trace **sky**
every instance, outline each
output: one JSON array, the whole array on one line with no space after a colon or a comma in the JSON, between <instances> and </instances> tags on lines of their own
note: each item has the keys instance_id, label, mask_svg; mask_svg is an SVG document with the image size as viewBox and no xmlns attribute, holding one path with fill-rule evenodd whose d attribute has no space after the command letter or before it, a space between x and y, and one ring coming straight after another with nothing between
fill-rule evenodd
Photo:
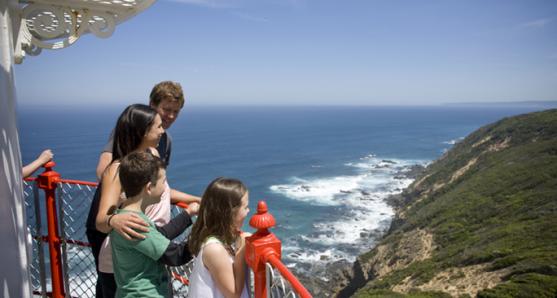
<instances>
[{"instance_id":1,"label":"sky","mask_svg":"<svg viewBox=\"0 0 557 298\"><path fill-rule=\"evenodd\" d=\"M187 103L193 105L430 105L469 102L557 101L557 0L337 0L158 0L151 7L118 26L111 37L102 39L90 34L82 37L71 47L59 50L45 50L37 57L27 56L22 64L15 66L18 105L113 105L147 101L152 85L163 80L179 81L185 90Z\"/></svg>"}]
</instances>

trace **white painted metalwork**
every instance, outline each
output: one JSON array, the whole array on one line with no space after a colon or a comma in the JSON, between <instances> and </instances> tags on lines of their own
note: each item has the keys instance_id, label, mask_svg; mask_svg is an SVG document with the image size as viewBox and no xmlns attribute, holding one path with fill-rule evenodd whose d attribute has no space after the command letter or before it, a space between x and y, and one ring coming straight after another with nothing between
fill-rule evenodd
<instances>
[{"instance_id":1,"label":"white painted metalwork","mask_svg":"<svg viewBox=\"0 0 557 298\"><path fill-rule=\"evenodd\" d=\"M34 56L40 54L42 49L60 49L65 48L73 44L84 34L91 33L100 38L110 37L114 31L116 25L132 17L152 5L156 0L20 0L20 14L21 20L15 50L15 57L16 63L22 63L25 54Z\"/></svg>"},{"instance_id":2,"label":"white painted metalwork","mask_svg":"<svg viewBox=\"0 0 557 298\"><path fill-rule=\"evenodd\" d=\"M290 297L294 298L298 297L289 282L285 280L279 272L273 268L273 267L270 263L266 263L266 280L267 296L272 298L279 297L286 297L286 298Z\"/></svg>"}]
</instances>

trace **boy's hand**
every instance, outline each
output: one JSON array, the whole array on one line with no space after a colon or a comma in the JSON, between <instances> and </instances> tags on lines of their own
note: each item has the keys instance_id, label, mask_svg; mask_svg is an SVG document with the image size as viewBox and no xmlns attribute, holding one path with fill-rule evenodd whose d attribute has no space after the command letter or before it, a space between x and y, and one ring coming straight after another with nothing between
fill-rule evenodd
<instances>
[{"instance_id":1,"label":"boy's hand","mask_svg":"<svg viewBox=\"0 0 557 298\"><path fill-rule=\"evenodd\" d=\"M191 202L193 203L189 203L187 209L186 207L186 211L190 216L197 215L199 210L199 203L195 202Z\"/></svg>"}]
</instances>

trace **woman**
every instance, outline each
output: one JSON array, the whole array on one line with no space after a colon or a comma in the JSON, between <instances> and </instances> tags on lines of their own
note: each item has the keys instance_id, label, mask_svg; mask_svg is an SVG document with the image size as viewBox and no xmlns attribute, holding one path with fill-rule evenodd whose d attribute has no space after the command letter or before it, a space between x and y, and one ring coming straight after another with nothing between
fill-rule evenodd
<instances>
[{"instance_id":1,"label":"woman","mask_svg":"<svg viewBox=\"0 0 557 298\"><path fill-rule=\"evenodd\" d=\"M119 160L131 152L148 150L158 156L155 148L164 132L161 117L151 107L141 104L135 104L127 107L119 117L114 131L113 158L110 164L105 171L94 197L87 221L87 236L92 248L98 274L98 278L96 290L98 297L114 297L116 286L112 272L112 262L110 246L105 239L110 231L114 230L130 241L132 238L141 239L145 238L139 231L148 232L148 224L135 213L113 214L119 204L122 191L118 174ZM167 183L164 192L159 203L151 206L146 213L158 226L168 223L170 219L170 189Z\"/></svg>"}]
</instances>

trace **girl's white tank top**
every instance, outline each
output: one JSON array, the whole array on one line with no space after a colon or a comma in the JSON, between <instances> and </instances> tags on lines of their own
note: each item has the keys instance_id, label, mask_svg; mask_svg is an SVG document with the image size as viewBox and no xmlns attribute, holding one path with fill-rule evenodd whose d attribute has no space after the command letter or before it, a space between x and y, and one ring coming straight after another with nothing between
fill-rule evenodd
<instances>
[{"instance_id":1,"label":"girl's white tank top","mask_svg":"<svg viewBox=\"0 0 557 298\"><path fill-rule=\"evenodd\" d=\"M203 250L208 244L217 243L222 244L216 237L208 237L206 241L203 244L198 254L193 261L193 268L189 278L190 285L189 286L188 297L193 298L222 298L224 297L213 278L211 274L203 262ZM249 296L247 289L245 285L240 298L248 298ZM229 256L230 263L234 263L234 258L231 256ZM246 285L247 285L249 279L246 275Z\"/></svg>"}]
</instances>

